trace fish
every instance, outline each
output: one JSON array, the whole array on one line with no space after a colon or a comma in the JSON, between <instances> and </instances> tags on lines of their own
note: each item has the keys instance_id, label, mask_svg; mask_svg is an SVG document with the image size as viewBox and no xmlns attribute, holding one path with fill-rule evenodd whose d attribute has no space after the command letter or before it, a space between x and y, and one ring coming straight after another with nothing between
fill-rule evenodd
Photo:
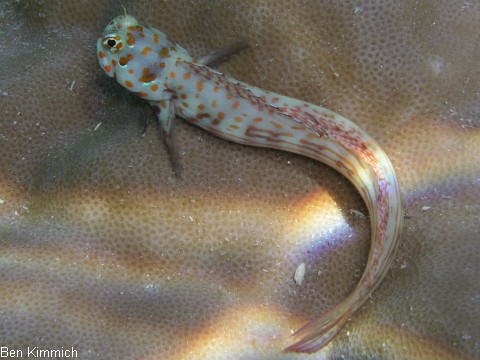
<instances>
[{"instance_id":1,"label":"fish","mask_svg":"<svg viewBox=\"0 0 480 360\"><path fill-rule=\"evenodd\" d=\"M149 103L155 112L171 149L174 124L181 118L223 139L245 145L270 148L302 155L319 161L337 170L355 186L367 206L371 228L371 245L365 269L357 285L349 295L328 311L307 323L293 334L292 344L286 347L283 351L314 353L329 343L380 284L389 270L400 242L403 220L400 187L391 162L378 143L356 124L342 116L323 107L252 86L228 76L207 66L220 58L231 50L217 52L195 59L182 47L157 29L141 24L125 11L124 15L117 16L109 23L97 41L97 55L100 66L108 76L113 78L123 87Z\"/></svg>"}]
</instances>

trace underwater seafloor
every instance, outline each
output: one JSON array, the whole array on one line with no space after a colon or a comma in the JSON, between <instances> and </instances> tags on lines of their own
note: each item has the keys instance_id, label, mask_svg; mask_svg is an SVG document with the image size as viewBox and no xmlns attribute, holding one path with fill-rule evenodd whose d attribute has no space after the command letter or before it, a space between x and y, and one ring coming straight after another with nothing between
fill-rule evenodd
<instances>
[{"instance_id":1,"label":"underwater seafloor","mask_svg":"<svg viewBox=\"0 0 480 360\"><path fill-rule=\"evenodd\" d=\"M480 357L480 71L480 5L478 1L236 1L57 1L11 0L0 3L0 346L2 350L53 349L75 349L80 359L472 359ZM111 18L123 13L122 5L143 23L159 28L196 56L243 38L252 46L220 67L221 71L247 83L322 105L356 122L379 142L392 161L400 181L406 218L401 244L392 268L381 286L328 346L313 355L282 353L292 331L340 301L352 290L364 269L369 247L369 222L364 204L352 185L331 168L300 156L228 143L181 121L175 132L184 176L179 178L173 170L148 103L134 97L105 75L96 61L95 41ZM292 276L300 263L307 264L303 285L295 284ZM140 136L145 119L149 125L144 137Z\"/></svg>"}]
</instances>

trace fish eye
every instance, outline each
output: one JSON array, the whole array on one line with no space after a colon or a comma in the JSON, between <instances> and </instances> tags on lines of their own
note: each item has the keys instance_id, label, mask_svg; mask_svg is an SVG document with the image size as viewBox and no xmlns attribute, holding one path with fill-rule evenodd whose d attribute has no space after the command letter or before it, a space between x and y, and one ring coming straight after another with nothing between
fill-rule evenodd
<instances>
[{"instance_id":1,"label":"fish eye","mask_svg":"<svg viewBox=\"0 0 480 360\"><path fill-rule=\"evenodd\" d=\"M108 37L104 37L103 45L105 49L111 52L112 53L117 53L121 50L123 46L123 42L119 36L115 35L109 35Z\"/></svg>"}]
</instances>

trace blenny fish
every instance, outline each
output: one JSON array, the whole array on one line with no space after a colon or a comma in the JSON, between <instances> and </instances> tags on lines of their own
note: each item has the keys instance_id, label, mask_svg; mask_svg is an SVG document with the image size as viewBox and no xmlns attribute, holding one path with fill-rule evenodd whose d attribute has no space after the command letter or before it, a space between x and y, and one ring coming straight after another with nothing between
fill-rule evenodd
<instances>
[{"instance_id":1,"label":"blenny fish","mask_svg":"<svg viewBox=\"0 0 480 360\"><path fill-rule=\"evenodd\" d=\"M108 76L115 78L118 83L138 96L148 101L153 108L168 140L172 135L172 127L178 116L223 139L247 145L277 149L303 155L320 161L337 170L353 183L365 202L369 212L371 225L371 246L365 270L357 286L344 300L322 315L303 326L294 335L295 342L284 350L300 352L315 352L329 342L382 281L388 271L398 246L403 224L403 217L399 186L392 164L377 142L358 126L340 115L322 107L255 87L229 77L207 66L217 58L216 53L196 59L192 58L185 49L169 39L164 33L151 27L139 24L135 18L126 14L113 19L107 26L97 42L97 53L100 65Z\"/></svg>"}]
</instances>

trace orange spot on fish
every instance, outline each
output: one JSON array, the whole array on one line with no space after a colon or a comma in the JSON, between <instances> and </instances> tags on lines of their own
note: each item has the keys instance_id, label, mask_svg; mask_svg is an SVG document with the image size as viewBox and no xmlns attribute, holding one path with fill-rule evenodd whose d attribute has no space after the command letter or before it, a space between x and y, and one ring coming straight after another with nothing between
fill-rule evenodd
<instances>
[{"instance_id":1,"label":"orange spot on fish","mask_svg":"<svg viewBox=\"0 0 480 360\"><path fill-rule=\"evenodd\" d=\"M104 68L106 72L108 72L112 71L112 69L110 65L106 65Z\"/></svg>"},{"instance_id":2,"label":"orange spot on fish","mask_svg":"<svg viewBox=\"0 0 480 360\"><path fill-rule=\"evenodd\" d=\"M156 77L156 74L150 73L150 71L148 68L144 68L142 77L139 78L138 81L146 83L152 82Z\"/></svg>"},{"instance_id":3,"label":"orange spot on fish","mask_svg":"<svg viewBox=\"0 0 480 360\"><path fill-rule=\"evenodd\" d=\"M154 34L154 43L158 43L159 39L159 35L158 34Z\"/></svg>"},{"instance_id":4,"label":"orange spot on fish","mask_svg":"<svg viewBox=\"0 0 480 360\"><path fill-rule=\"evenodd\" d=\"M129 74L133 74L134 72L134 70L133 69L129 69L128 72Z\"/></svg>"},{"instance_id":5,"label":"orange spot on fish","mask_svg":"<svg viewBox=\"0 0 480 360\"><path fill-rule=\"evenodd\" d=\"M178 91L179 89L180 91L184 89L184 86L183 85L179 85L178 87Z\"/></svg>"},{"instance_id":6,"label":"orange spot on fish","mask_svg":"<svg viewBox=\"0 0 480 360\"><path fill-rule=\"evenodd\" d=\"M160 68L164 69L166 66L167 65L163 62L161 63L160 64Z\"/></svg>"},{"instance_id":7,"label":"orange spot on fish","mask_svg":"<svg viewBox=\"0 0 480 360\"><path fill-rule=\"evenodd\" d=\"M150 51L152 50L151 48L147 46L147 47L144 48L141 53L143 56L147 56Z\"/></svg>"},{"instance_id":8,"label":"orange spot on fish","mask_svg":"<svg viewBox=\"0 0 480 360\"><path fill-rule=\"evenodd\" d=\"M176 77L176 73L174 72L170 72L170 76L171 78L175 78Z\"/></svg>"},{"instance_id":9,"label":"orange spot on fish","mask_svg":"<svg viewBox=\"0 0 480 360\"><path fill-rule=\"evenodd\" d=\"M158 90L158 86L159 85L155 84L151 86L151 90L153 91L157 91Z\"/></svg>"},{"instance_id":10,"label":"orange spot on fish","mask_svg":"<svg viewBox=\"0 0 480 360\"><path fill-rule=\"evenodd\" d=\"M125 83L126 86L130 88L134 87L133 86L133 83L128 80L126 80Z\"/></svg>"},{"instance_id":11,"label":"orange spot on fish","mask_svg":"<svg viewBox=\"0 0 480 360\"><path fill-rule=\"evenodd\" d=\"M168 54L169 53L168 48L163 48L159 54L162 57L166 57Z\"/></svg>"},{"instance_id":12,"label":"orange spot on fish","mask_svg":"<svg viewBox=\"0 0 480 360\"><path fill-rule=\"evenodd\" d=\"M224 112L219 112L217 116L218 119L221 120L225 117L225 116Z\"/></svg>"},{"instance_id":13,"label":"orange spot on fish","mask_svg":"<svg viewBox=\"0 0 480 360\"><path fill-rule=\"evenodd\" d=\"M117 61L114 59L112 59L112 65L115 67L117 65Z\"/></svg>"},{"instance_id":14,"label":"orange spot on fish","mask_svg":"<svg viewBox=\"0 0 480 360\"><path fill-rule=\"evenodd\" d=\"M205 104L202 103L200 104L196 107L200 110L206 109L205 108Z\"/></svg>"},{"instance_id":15,"label":"orange spot on fish","mask_svg":"<svg viewBox=\"0 0 480 360\"><path fill-rule=\"evenodd\" d=\"M167 107L166 102L162 100L160 103L160 104L162 108L166 108Z\"/></svg>"},{"instance_id":16,"label":"orange spot on fish","mask_svg":"<svg viewBox=\"0 0 480 360\"><path fill-rule=\"evenodd\" d=\"M237 116L238 117L236 117L233 119L237 122L242 122L242 118Z\"/></svg>"},{"instance_id":17,"label":"orange spot on fish","mask_svg":"<svg viewBox=\"0 0 480 360\"><path fill-rule=\"evenodd\" d=\"M215 126L216 126L221 122L217 119L214 119L211 124Z\"/></svg>"},{"instance_id":18,"label":"orange spot on fish","mask_svg":"<svg viewBox=\"0 0 480 360\"><path fill-rule=\"evenodd\" d=\"M131 46L134 45L135 41L134 37L132 33L127 33L127 44Z\"/></svg>"},{"instance_id":19,"label":"orange spot on fish","mask_svg":"<svg viewBox=\"0 0 480 360\"><path fill-rule=\"evenodd\" d=\"M184 102L182 102L182 106L186 108L190 107L189 106L188 103Z\"/></svg>"},{"instance_id":20,"label":"orange spot on fish","mask_svg":"<svg viewBox=\"0 0 480 360\"><path fill-rule=\"evenodd\" d=\"M214 87L213 90L216 94L219 90L219 88L218 87Z\"/></svg>"},{"instance_id":21,"label":"orange spot on fish","mask_svg":"<svg viewBox=\"0 0 480 360\"><path fill-rule=\"evenodd\" d=\"M182 94L180 97L183 99L187 99L187 95L186 94Z\"/></svg>"},{"instance_id":22,"label":"orange spot on fish","mask_svg":"<svg viewBox=\"0 0 480 360\"><path fill-rule=\"evenodd\" d=\"M262 122L263 120L263 118L256 117L258 118L254 118L253 121L259 123L257 122Z\"/></svg>"},{"instance_id":23,"label":"orange spot on fish","mask_svg":"<svg viewBox=\"0 0 480 360\"><path fill-rule=\"evenodd\" d=\"M217 104L216 100L211 100L211 107L216 108Z\"/></svg>"},{"instance_id":24,"label":"orange spot on fish","mask_svg":"<svg viewBox=\"0 0 480 360\"><path fill-rule=\"evenodd\" d=\"M282 125L272 120L273 121L271 121L268 123L272 124L275 128L280 129L283 127Z\"/></svg>"},{"instance_id":25,"label":"orange spot on fish","mask_svg":"<svg viewBox=\"0 0 480 360\"><path fill-rule=\"evenodd\" d=\"M272 102L276 102L280 99L277 97L273 97L272 100Z\"/></svg>"},{"instance_id":26,"label":"orange spot on fish","mask_svg":"<svg viewBox=\"0 0 480 360\"><path fill-rule=\"evenodd\" d=\"M230 94L227 94L226 97L229 101L231 99L234 97Z\"/></svg>"},{"instance_id":27,"label":"orange spot on fish","mask_svg":"<svg viewBox=\"0 0 480 360\"><path fill-rule=\"evenodd\" d=\"M197 81L197 89L198 91L202 91L203 89L203 82L199 81L198 83Z\"/></svg>"},{"instance_id":28,"label":"orange spot on fish","mask_svg":"<svg viewBox=\"0 0 480 360\"><path fill-rule=\"evenodd\" d=\"M183 77L186 81L187 80L191 77L191 74L189 73L185 73Z\"/></svg>"},{"instance_id":29,"label":"orange spot on fish","mask_svg":"<svg viewBox=\"0 0 480 360\"><path fill-rule=\"evenodd\" d=\"M232 108L235 109L237 109L239 107L239 103L240 104L238 100L236 101L232 104Z\"/></svg>"},{"instance_id":30,"label":"orange spot on fish","mask_svg":"<svg viewBox=\"0 0 480 360\"><path fill-rule=\"evenodd\" d=\"M144 92L137 92L137 95L141 97L148 97L148 94Z\"/></svg>"},{"instance_id":31,"label":"orange spot on fish","mask_svg":"<svg viewBox=\"0 0 480 360\"><path fill-rule=\"evenodd\" d=\"M120 65L124 66L128 64L129 61L133 59L133 55L131 54L127 54L126 57L121 57L119 60Z\"/></svg>"},{"instance_id":32,"label":"orange spot on fish","mask_svg":"<svg viewBox=\"0 0 480 360\"><path fill-rule=\"evenodd\" d=\"M101 51L99 52L99 56L101 59L105 58L105 53Z\"/></svg>"},{"instance_id":33,"label":"orange spot on fish","mask_svg":"<svg viewBox=\"0 0 480 360\"><path fill-rule=\"evenodd\" d=\"M239 127L238 126L233 124L234 125L230 125L230 128L235 129L239 129Z\"/></svg>"},{"instance_id":34,"label":"orange spot on fish","mask_svg":"<svg viewBox=\"0 0 480 360\"><path fill-rule=\"evenodd\" d=\"M291 129L294 130L303 130L307 129L303 126L299 126L298 125L294 126L291 126Z\"/></svg>"}]
</instances>

